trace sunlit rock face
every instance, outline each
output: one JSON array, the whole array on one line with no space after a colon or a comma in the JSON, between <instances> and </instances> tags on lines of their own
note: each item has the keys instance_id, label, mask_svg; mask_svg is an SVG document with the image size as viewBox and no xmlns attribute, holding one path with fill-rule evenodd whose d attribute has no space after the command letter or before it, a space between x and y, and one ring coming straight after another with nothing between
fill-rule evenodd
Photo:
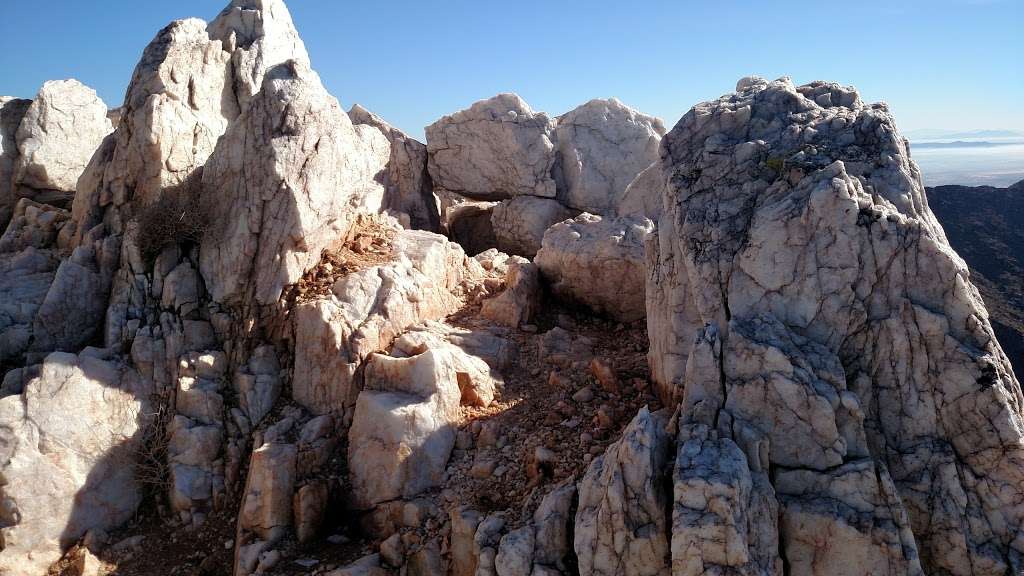
<instances>
[{"instance_id":1,"label":"sunlit rock face","mask_svg":"<svg viewBox=\"0 0 1024 576\"><path fill-rule=\"evenodd\" d=\"M222 197L214 205L212 219L215 224L203 240L200 262L206 284L215 301L238 304L247 298L264 305L277 301L285 285L295 282L304 271L319 262L322 249L345 235L357 213L378 213L382 208L384 188L374 177L385 168L391 150L388 141L378 129L364 125L354 126L336 100L325 91L317 74L301 61L290 61L270 70L258 95L218 143L217 149L203 169L203 188Z\"/></svg>"},{"instance_id":2,"label":"sunlit rock face","mask_svg":"<svg viewBox=\"0 0 1024 576\"><path fill-rule=\"evenodd\" d=\"M660 119L639 112L626 106L615 98L605 100L594 99L559 117L557 121L556 139L565 189L559 196L560 201L571 208L596 214L607 215L616 213L617 204L632 180L658 158L659 145L665 129Z\"/></svg>"},{"instance_id":3,"label":"sunlit rock face","mask_svg":"<svg viewBox=\"0 0 1024 576\"><path fill-rule=\"evenodd\" d=\"M113 129L107 115L107 108L94 91L75 80L46 81L26 112L17 132L18 156L13 177L16 186L45 191L74 192L79 177L101 142Z\"/></svg>"},{"instance_id":4,"label":"sunlit rock face","mask_svg":"<svg viewBox=\"0 0 1024 576\"><path fill-rule=\"evenodd\" d=\"M23 393L0 399L0 473L5 481L0 488L3 509L0 515L0 540L5 545L0 558L0 574L43 574L65 549L91 530L110 530L131 518L142 497L133 464L140 441L139 434L149 410L150 384L122 364L82 354L55 353L48 356L35 377L26 382Z\"/></svg>"},{"instance_id":5,"label":"sunlit rock face","mask_svg":"<svg viewBox=\"0 0 1024 576\"><path fill-rule=\"evenodd\" d=\"M1021 388L996 340L979 297L927 205L919 173L885 106L863 104L854 89L822 82L796 87L786 79L770 82L751 77L740 82L736 93L695 106L664 139L661 164L667 183L657 235L648 243L648 314L652 371L664 399L682 399L680 440L695 435L694 425L711 426L719 439L730 439L745 453L750 472L738 471L739 492L730 500L736 515L755 511L743 487L767 468L780 515L778 546L793 569L803 573L851 573L842 567L853 552L874 559L872 573L1000 574L1020 570L1024 448ZM677 464L677 501L689 493L678 484L693 471ZM863 524L839 510L854 510L875 520ZM744 556L727 554L718 565L735 566ZM689 456L695 467L703 464L699 451ZM685 514L674 525L688 530Z\"/></svg>"},{"instance_id":6,"label":"sunlit rock face","mask_svg":"<svg viewBox=\"0 0 1024 576\"><path fill-rule=\"evenodd\" d=\"M555 122L543 112L534 112L518 95L506 93L475 103L469 108L444 117L426 128L430 175L436 187L470 197L486 200L499 200L521 195L555 197L556 185L551 173L555 162L554 132Z\"/></svg>"}]
</instances>

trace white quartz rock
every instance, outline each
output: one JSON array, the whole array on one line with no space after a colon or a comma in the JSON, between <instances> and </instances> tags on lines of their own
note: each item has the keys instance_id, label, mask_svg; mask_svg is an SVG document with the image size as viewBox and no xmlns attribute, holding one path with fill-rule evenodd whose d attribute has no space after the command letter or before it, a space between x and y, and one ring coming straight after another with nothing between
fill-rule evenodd
<instances>
[{"instance_id":1,"label":"white quartz rock","mask_svg":"<svg viewBox=\"0 0 1024 576\"><path fill-rule=\"evenodd\" d=\"M5 480L0 490L4 505L0 514L0 538L5 543L0 559L0 574L44 574L48 566L89 530L111 531L131 518L143 495L134 473L134 459L149 406L150 384L116 362L64 353L53 353L46 358L38 375L27 383L22 394L0 398L0 474Z\"/></svg>"},{"instance_id":2,"label":"white quartz rock","mask_svg":"<svg viewBox=\"0 0 1024 576\"><path fill-rule=\"evenodd\" d=\"M270 304L277 301L285 285L295 282L305 270L318 263L323 248L345 236L357 213L380 212L384 188L374 178L386 166L390 146L379 130L366 126L354 127L336 100L326 92L317 74L301 61L289 61L270 70L263 84L263 88L219 142L203 171L203 187L221 195L210 216L213 226L203 238L199 264L209 292L216 301L229 304L248 302Z\"/></svg>"},{"instance_id":3,"label":"white quartz rock","mask_svg":"<svg viewBox=\"0 0 1024 576\"><path fill-rule=\"evenodd\" d=\"M555 161L553 140L555 123L543 112L534 112L517 94L505 93L477 102L467 109L442 118L426 128L429 171L435 186L467 196L487 200L499 200L520 195L555 197L556 186L551 174Z\"/></svg>"},{"instance_id":4,"label":"white quartz rock","mask_svg":"<svg viewBox=\"0 0 1024 576\"><path fill-rule=\"evenodd\" d=\"M556 296L585 306L596 312L621 321L634 321L645 317L645 237L654 230L653 224L643 217L603 218L586 212L573 219L554 225L545 233L541 249L537 254L535 262Z\"/></svg>"},{"instance_id":5,"label":"white quartz rock","mask_svg":"<svg viewBox=\"0 0 1024 576\"><path fill-rule=\"evenodd\" d=\"M592 100L557 118L556 138L566 190L558 198L567 206L583 211L604 215L615 215L616 202L636 176L659 158L659 143L666 130L661 120L641 113L613 98L605 100L599 99Z\"/></svg>"},{"instance_id":6,"label":"white quartz rock","mask_svg":"<svg viewBox=\"0 0 1024 576\"><path fill-rule=\"evenodd\" d=\"M45 82L25 114L17 133L19 155L15 168L14 178L17 185L40 190L54 190L74 193L78 180L100 143L113 129L107 115L107 107L94 91L76 80L62 80Z\"/></svg>"}]
</instances>

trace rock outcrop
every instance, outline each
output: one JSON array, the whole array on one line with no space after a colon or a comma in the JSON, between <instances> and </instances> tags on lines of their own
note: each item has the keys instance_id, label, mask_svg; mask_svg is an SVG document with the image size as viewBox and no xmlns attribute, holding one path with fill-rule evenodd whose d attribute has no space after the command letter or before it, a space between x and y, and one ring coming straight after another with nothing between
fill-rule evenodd
<instances>
[{"instance_id":1,"label":"rock outcrop","mask_svg":"<svg viewBox=\"0 0 1024 576\"><path fill-rule=\"evenodd\" d=\"M94 91L75 80L45 82L26 112L17 132L18 156L13 175L15 187L74 194L78 180L100 143L113 129L107 117L107 108Z\"/></svg>"},{"instance_id":2,"label":"rock outcrop","mask_svg":"<svg viewBox=\"0 0 1024 576\"><path fill-rule=\"evenodd\" d=\"M752 563L764 572L779 564L770 557L784 554L791 569L802 573L999 574L1021 570L1021 495L1024 488L1021 390L993 334L963 262L952 252L925 199L920 176L884 104L864 105L853 89L821 82L796 87L787 80L771 81L742 79L736 93L694 107L664 139L661 165L667 177L663 213L649 252L648 310L652 371L665 399L682 397L680 452L688 455L676 465L676 501L698 498L692 478L713 461L730 468L721 480L730 487L714 522L716 532L705 532L706 519L676 507L673 561L696 567L693 550L711 550L702 562L739 569ZM771 518L774 505L779 507L778 551L772 551L772 532L742 534L742 518ZM716 533L736 535L736 549L720 550ZM761 472L771 469L769 489ZM855 555L869 564L850 565Z\"/></svg>"},{"instance_id":3,"label":"rock outcrop","mask_svg":"<svg viewBox=\"0 0 1024 576\"><path fill-rule=\"evenodd\" d=\"M734 93L693 107L667 135L660 121L611 100L593 100L556 119L531 110L518 96L504 93L433 123L424 146L358 105L346 114L321 84L282 0L234 0L214 21L182 20L170 24L145 48L122 107L109 112L92 91L73 81L47 83L34 101L0 100L0 575L96 572L105 561L118 568L246 575L299 570L327 574L530 576L859 574L981 576L1024 573L1024 397L964 263L951 249L924 196L919 171L884 104L866 105L849 86L743 78ZM154 499L153 513L121 532L145 495Z\"/></svg>"},{"instance_id":4,"label":"rock outcrop","mask_svg":"<svg viewBox=\"0 0 1024 576\"><path fill-rule=\"evenodd\" d=\"M298 304L294 309L295 361L291 384L293 400L315 414L340 414L349 418L360 388L355 379L360 364L373 352L387 349L394 339L410 327L423 321L441 319L455 310L459 303L458 295L461 284L484 272L476 262L466 257L462 250L439 235L423 231L402 231L393 239L396 261L360 270L340 278L332 287L329 295Z\"/></svg>"},{"instance_id":5,"label":"rock outcrop","mask_svg":"<svg viewBox=\"0 0 1024 576\"><path fill-rule=\"evenodd\" d=\"M441 119L426 128L429 173L437 187L469 197L484 200L500 200L522 195L554 197L557 191L552 171L555 161L555 149L552 141L555 124L545 113L535 112L516 94L500 94L489 99L477 102L467 109Z\"/></svg>"},{"instance_id":6,"label":"rock outcrop","mask_svg":"<svg viewBox=\"0 0 1024 576\"><path fill-rule=\"evenodd\" d=\"M644 281L644 240L654 229L653 224L644 217L604 218L585 212L574 219L556 224L547 230L535 261L556 296L581 304L596 312L625 322L639 320L645 316Z\"/></svg>"},{"instance_id":7,"label":"rock outcrop","mask_svg":"<svg viewBox=\"0 0 1024 576\"><path fill-rule=\"evenodd\" d=\"M349 110L348 114L353 124L373 126L380 130L391 144L391 151L384 177L385 197L384 208L396 214L405 214L409 219L409 224L412 228L438 232L440 228L440 219L437 200L433 193L433 185L427 167L427 147L386 122L378 116L356 104Z\"/></svg>"},{"instance_id":8,"label":"rock outcrop","mask_svg":"<svg viewBox=\"0 0 1024 576\"><path fill-rule=\"evenodd\" d=\"M386 167L390 146L380 131L367 125L353 126L347 115L321 85L318 75L300 60L280 64L268 72L262 89L219 142L203 171L203 189L217 191L219 196L210 216L213 225L203 240L200 264L206 285L215 301L228 304L251 302L266 305L277 301L285 285L293 283L319 260L322 249L347 233L357 213L376 213L382 209L384 189L374 177Z\"/></svg>"},{"instance_id":9,"label":"rock outcrop","mask_svg":"<svg viewBox=\"0 0 1024 576\"><path fill-rule=\"evenodd\" d=\"M565 188L558 199L570 208L602 215L615 215L616 202L637 175L658 159L659 145L665 129L660 119L643 114L624 105L615 98L604 100L592 100L559 117L555 134Z\"/></svg>"},{"instance_id":10,"label":"rock outcrop","mask_svg":"<svg viewBox=\"0 0 1024 576\"><path fill-rule=\"evenodd\" d=\"M37 376L26 383L22 393L0 399L0 443L4 447L0 460L0 474L4 479L0 494L4 504L0 518L0 537L4 544L0 560L0 574L41 574L61 556L62 550L82 537L88 530L111 530L131 517L142 496L133 465L148 413L151 386L127 367L86 354L53 353L45 359Z\"/></svg>"}]
</instances>

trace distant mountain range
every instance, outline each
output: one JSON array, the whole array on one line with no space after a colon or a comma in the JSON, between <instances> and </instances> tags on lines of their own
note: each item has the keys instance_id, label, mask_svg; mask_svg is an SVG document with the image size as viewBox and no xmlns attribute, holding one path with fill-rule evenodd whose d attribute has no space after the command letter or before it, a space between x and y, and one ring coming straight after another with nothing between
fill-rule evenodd
<instances>
[{"instance_id":1,"label":"distant mountain range","mask_svg":"<svg viewBox=\"0 0 1024 576\"><path fill-rule=\"evenodd\" d=\"M1019 145L1024 144L1024 140L1015 140L999 142L954 140L949 142L911 142L914 149L942 148L980 148Z\"/></svg>"},{"instance_id":2,"label":"distant mountain range","mask_svg":"<svg viewBox=\"0 0 1024 576\"><path fill-rule=\"evenodd\" d=\"M908 130L903 132L904 136L912 141L917 140L939 140L972 139L1017 138L1024 138L1024 131L1014 130L980 130L958 131L939 129L926 128L924 129Z\"/></svg>"},{"instance_id":3,"label":"distant mountain range","mask_svg":"<svg viewBox=\"0 0 1024 576\"><path fill-rule=\"evenodd\" d=\"M1006 188L950 185L926 188L930 206L943 226L951 245L969 266L973 283L978 287L986 304L994 330L1001 345L1010 358L1018 378L1024 378L1024 225L1024 180Z\"/></svg>"}]
</instances>

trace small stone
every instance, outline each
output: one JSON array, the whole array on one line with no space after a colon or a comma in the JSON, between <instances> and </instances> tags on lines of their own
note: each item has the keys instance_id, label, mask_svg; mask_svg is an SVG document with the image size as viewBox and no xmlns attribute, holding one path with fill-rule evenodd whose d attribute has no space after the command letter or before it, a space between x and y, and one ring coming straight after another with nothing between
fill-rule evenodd
<instances>
[{"instance_id":1,"label":"small stone","mask_svg":"<svg viewBox=\"0 0 1024 576\"><path fill-rule=\"evenodd\" d=\"M572 395L572 399L579 403L588 403L594 399L594 393L592 389L588 386L582 388Z\"/></svg>"},{"instance_id":2,"label":"small stone","mask_svg":"<svg viewBox=\"0 0 1024 576\"><path fill-rule=\"evenodd\" d=\"M263 553L260 556L259 563L256 570L257 573L263 573L272 569L280 562L282 555L279 550L274 549Z\"/></svg>"},{"instance_id":3,"label":"small stone","mask_svg":"<svg viewBox=\"0 0 1024 576\"><path fill-rule=\"evenodd\" d=\"M396 568L401 567L404 561L405 550L399 533L395 533L380 543L380 556L382 561L387 565Z\"/></svg>"},{"instance_id":4,"label":"small stone","mask_svg":"<svg viewBox=\"0 0 1024 576\"><path fill-rule=\"evenodd\" d=\"M589 367L591 372L594 376L603 390L610 393L615 394L619 394L619 386L617 377L614 369L607 363L603 360L595 357L591 359Z\"/></svg>"},{"instance_id":5,"label":"small stone","mask_svg":"<svg viewBox=\"0 0 1024 576\"><path fill-rule=\"evenodd\" d=\"M494 473L497 463L493 460L488 459L486 460L482 460L475 462L469 472L469 475L474 478L483 479L490 477Z\"/></svg>"}]
</instances>

